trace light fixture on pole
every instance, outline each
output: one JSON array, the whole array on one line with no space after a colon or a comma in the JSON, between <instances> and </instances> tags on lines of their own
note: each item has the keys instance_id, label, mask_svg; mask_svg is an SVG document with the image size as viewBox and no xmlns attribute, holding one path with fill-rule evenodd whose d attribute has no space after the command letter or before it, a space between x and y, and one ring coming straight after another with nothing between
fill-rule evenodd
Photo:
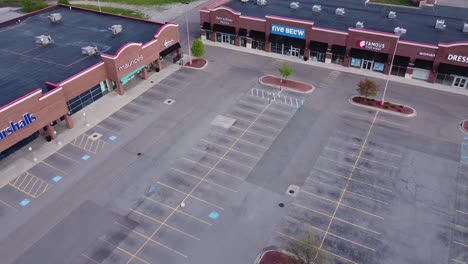
<instances>
[{"instance_id":1,"label":"light fixture on pole","mask_svg":"<svg viewBox=\"0 0 468 264\"><path fill-rule=\"evenodd\" d=\"M37 162L37 158L35 157L34 156L34 155L32 151L33 150L31 146L27 149L30 151L32 158L33 162Z\"/></svg>"},{"instance_id":2,"label":"light fixture on pole","mask_svg":"<svg viewBox=\"0 0 468 264\"><path fill-rule=\"evenodd\" d=\"M188 51L189 61L189 65L192 65L191 51L190 44L189 32L188 19L187 14L189 10L189 8L187 8L187 10L185 12L186 27L187 33L187 37ZM183 3L188 5L190 3L188 2L183 2Z\"/></svg>"},{"instance_id":3,"label":"light fixture on pole","mask_svg":"<svg viewBox=\"0 0 468 264\"><path fill-rule=\"evenodd\" d=\"M398 33L398 38L396 42L394 50L392 56L389 72L387 75L386 82L384 88L381 104L383 106L385 102L385 98L391 72L396 54L397 49L399 40L401 36L402 35L406 33L406 29L398 27L394 29L394 31L397 35Z\"/></svg>"},{"instance_id":4,"label":"light fixture on pole","mask_svg":"<svg viewBox=\"0 0 468 264\"><path fill-rule=\"evenodd\" d=\"M87 127L91 126L90 125L87 121L87 117L86 112L83 112L84 120Z\"/></svg>"}]
</instances>

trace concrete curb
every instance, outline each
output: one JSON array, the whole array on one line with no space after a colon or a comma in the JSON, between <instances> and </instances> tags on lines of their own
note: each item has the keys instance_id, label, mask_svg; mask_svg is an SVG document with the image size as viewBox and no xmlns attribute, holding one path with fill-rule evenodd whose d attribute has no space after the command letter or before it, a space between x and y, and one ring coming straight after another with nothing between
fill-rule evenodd
<instances>
[{"instance_id":1,"label":"concrete curb","mask_svg":"<svg viewBox=\"0 0 468 264\"><path fill-rule=\"evenodd\" d=\"M202 70L207 67L208 63L208 60L207 60L203 58L202 59L206 62L205 65L203 67L199 68L188 66L187 67L184 63L183 67L191 69L200 70Z\"/></svg>"},{"instance_id":2,"label":"concrete curb","mask_svg":"<svg viewBox=\"0 0 468 264\"><path fill-rule=\"evenodd\" d=\"M304 92L299 90L298 90L282 86L271 84L263 82L263 78L269 76L270 76L278 78L281 78L270 74L266 75L264 75L259 78L259 83L263 84L264 85L276 88L285 89L286 89L289 91L290 91L303 94L308 94L312 93L315 89L315 86L304 82L293 80L295 82L302 83L308 85L309 85L313 88L309 91Z\"/></svg>"},{"instance_id":3,"label":"concrete curb","mask_svg":"<svg viewBox=\"0 0 468 264\"><path fill-rule=\"evenodd\" d=\"M293 62L311 66L355 74L358 75L371 77L386 80L387 76L383 74L374 72L369 72L339 65L319 62L309 61L305 61L299 58L282 55L274 53L269 53L264 51L234 46L229 44L225 44L214 42L207 40L202 40L204 44L208 46L219 47L256 55L269 57L274 58L280 60ZM414 79L407 79L402 77L390 75L389 80L393 82L416 86L428 89L436 90L450 93L463 95L468 96L468 89L458 89L443 85Z\"/></svg>"},{"instance_id":4,"label":"concrete curb","mask_svg":"<svg viewBox=\"0 0 468 264\"><path fill-rule=\"evenodd\" d=\"M412 107L405 105L405 107L407 107L413 110L413 113L411 114L405 114L388 110L365 105L356 103L352 101L353 98L359 96L353 96L348 99L349 103L356 106L374 110L383 112L391 114L409 118L411 117L415 117L417 114L416 110ZM402 104L395 103L393 104L403 105L405 104Z\"/></svg>"},{"instance_id":5,"label":"concrete curb","mask_svg":"<svg viewBox=\"0 0 468 264\"><path fill-rule=\"evenodd\" d=\"M468 119L464 119L466 120L462 120L459 125L459 128L461 132L467 135L468 135L468 131L465 131L463 127L465 122L468 122Z\"/></svg>"}]
</instances>

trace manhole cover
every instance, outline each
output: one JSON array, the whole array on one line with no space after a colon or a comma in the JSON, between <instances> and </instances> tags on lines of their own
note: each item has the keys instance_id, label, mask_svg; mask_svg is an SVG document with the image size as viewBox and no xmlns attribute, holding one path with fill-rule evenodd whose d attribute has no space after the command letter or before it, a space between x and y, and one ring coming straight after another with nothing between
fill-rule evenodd
<instances>
[{"instance_id":1,"label":"manhole cover","mask_svg":"<svg viewBox=\"0 0 468 264\"><path fill-rule=\"evenodd\" d=\"M95 141L101 138L103 135L99 133L96 132L88 136L89 139Z\"/></svg>"},{"instance_id":2,"label":"manhole cover","mask_svg":"<svg viewBox=\"0 0 468 264\"><path fill-rule=\"evenodd\" d=\"M278 206L282 208L284 207L284 203L279 203Z\"/></svg>"},{"instance_id":3,"label":"manhole cover","mask_svg":"<svg viewBox=\"0 0 468 264\"><path fill-rule=\"evenodd\" d=\"M300 187L296 185L290 185L287 190L286 193L287 194L291 196L295 196L294 197L299 193Z\"/></svg>"},{"instance_id":4,"label":"manhole cover","mask_svg":"<svg viewBox=\"0 0 468 264\"><path fill-rule=\"evenodd\" d=\"M164 102L164 104L171 105L176 101L172 99L166 99Z\"/></svg>"}]
</instances>

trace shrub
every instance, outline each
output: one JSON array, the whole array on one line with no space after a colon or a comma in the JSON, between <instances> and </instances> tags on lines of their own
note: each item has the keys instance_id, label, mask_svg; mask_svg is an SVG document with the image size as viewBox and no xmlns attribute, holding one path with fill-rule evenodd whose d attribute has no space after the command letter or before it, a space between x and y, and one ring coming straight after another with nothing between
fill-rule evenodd
<instances>
[{"instance_id":1,"label":"shrub","mask_svg":"<svg viewBox=\"0 0 468 264\"><path fill-rule=\"evenodd\" d=\"M191 48L191 52L193 56L199 58L197 57L201 57L206 54L204 53L206 52L204 46L204 45L201 39L196 39L193 43Z\"/></svg>"},{"instance_id":2,"label":"shrub","mask_svg":"<svg viewBox=\"0 0 468 264\"><path fill-rule=\"evenodd\" d=\"M358 84L358 88L357 90L361 96L368 97L372 97L376 96L379 89L377 84L373 81L368 79L363 79L365 80L361 80Z\"/></svg>"}]
</instances>

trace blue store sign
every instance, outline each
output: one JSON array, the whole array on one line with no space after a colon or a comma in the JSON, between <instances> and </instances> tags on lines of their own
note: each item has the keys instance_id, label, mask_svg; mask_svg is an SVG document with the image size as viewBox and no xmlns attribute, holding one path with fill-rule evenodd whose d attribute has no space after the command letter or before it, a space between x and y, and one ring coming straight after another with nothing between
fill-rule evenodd
<instances>
[{"instance_id":1,"label":"blue store sign","mask_svg":"<svg viewBox=\"0 0 468 264\"><path fill-rule=\"evenodd\" d=\"M272 24L271 27L271 33L284 36L302 39L305 39L305 29L297 28L293 27L285 26L274 24Z\"/></svg>"},{"instance_id":2,"label":"blue store sign","mask_svg":"<svg viewBox=\"0 0 468 264\"><path fill-rule=\"evenodd\" d=\"M9 122L8 126L3 129L0 130L0 140L2 140L6 138L6 137L15 133L19 130L20 130L28 126L32 123L37 120L37 118L34 114L25 113L22 118L22 119L16 122L12 121Z\"/></svg>"}]
</instances>

